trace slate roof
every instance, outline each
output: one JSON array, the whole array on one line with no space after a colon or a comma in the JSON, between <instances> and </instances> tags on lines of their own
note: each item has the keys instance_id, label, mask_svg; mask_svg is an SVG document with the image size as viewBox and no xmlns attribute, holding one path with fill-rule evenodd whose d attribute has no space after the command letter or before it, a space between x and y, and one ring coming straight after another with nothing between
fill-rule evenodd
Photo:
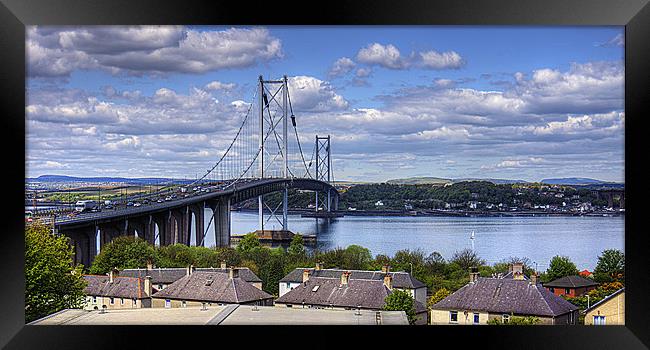
<instances>
[{"instance_id":1,"label":"slate roof","mask_svg":"<svg viewBox=\"0 0 650 350\"><path fill-rule=\"evenodd\" d=\"M143 268L138 269L127 269L120 271L120 275L124 276L137 277L143 278L148 275L152 277L152 284L156 285L159 284L170 284L187 275L187 271L186 268L154 268L150 270ZM240 278L251 283L259 283L263 281L254 273L249 268L237 267ZM195 271L206 272L217 272L228 273L228 269L214 268L196 268Z\"/></svg>"},{"instance_id":2,"label":"slate roof","mask_svg":"<svg viewBox=\"0 0 650 350\"><path fill-rule=\"evenodd\" d=\"M335 269L325 269L317 270L313 268L307 268L310 271L310 279L319 277L326 278L333 278L340 279L341 274L347 271L351 271L350 280L360 279L369 280L375 280L383 282L385 273L378 271L349 270ZM392 284L394 288L400 288L415 289L427 286L406 272L389 272L392 278ZM302 283L303 272L306 268L296 268L288 274L282 278L279 282L283 282Z\"/></svg>"},{"instance_id":3,"label":"slate roof","mask_svg":"<svg viewBox=\"0 0 650 350\"><path fill-rule=\"evenodd\" d=\"M592 280L579 276L566 276L561 278L560 278L544 284L545 287L566 288L576 288L585 287L596 286L599 284Z\"/></svg>"},{"instance_id":4,"label":"slate roof","mask_svg":"<svg viewBox=\"0 0 650 350\"><path fill-rule=\"evenodd\" d=\"M383 284L383 280L357 279L349 279L348 285L340 285L340 276L336 278L312 277L305 283L302 283L276 300L275 302L281 304L299 304L314 305L355 308L359 307L365 309L382 309L384 305L384 300L386 296L390 294L390 290ZM317 290L313 291L317 285Z\"/></svg>"},{"instance_id":5,"label":"slate roof","mask_svg":"<svg viewBox=\"0 0 650 350\"><path fill-rule=\"evenodd\" d=\"M87 295L107 297L132 298L138 299L147 298L144 289L144 280L138 278L118 276L114 278L113 283L109 283L109 277L104 275L83 275L83 277L88 283L84 291Z\"/></svg>"},{"instance_id":6,"label":"slate roof","mask_svg":"<svg viewBox=\"0 0 650 350\"><path fill-rule=\"evenodd\" d=\"M539 284L534 285L527 281L509 279L489 278L480 278L474 283L469 283L448 297L433 305L431 309L454 310L467 310L484 311L492 313L554 317L575 311L578 307L555 295Z\"/></svg>"},{"instance_id":7,"label":"slate roof","mask_svg":"<svg viewBox=\"0 0 650 350\"><path fill-rule=\"evenodd\" d=\"M271 295L257 288L250 283L238 277L231 279L227 273L202 271L195 271L189 276L182 277L164 289L153 294L153 298L166 298L180 300L213 302L220 303L228 303L237 304L269 299L273 298Z\"/></svg>"}]
</instances>

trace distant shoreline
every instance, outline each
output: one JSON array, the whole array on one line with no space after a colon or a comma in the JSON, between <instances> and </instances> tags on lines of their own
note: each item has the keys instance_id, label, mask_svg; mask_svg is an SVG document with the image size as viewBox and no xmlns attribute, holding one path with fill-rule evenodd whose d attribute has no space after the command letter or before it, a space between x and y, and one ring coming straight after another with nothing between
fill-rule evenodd
<instances>
[{"instance_id":1,"label":"distant shoreline","mask_svg":"<svg viewBox=\"0 0 650 350\"><path fill-rule=\"evenodd\" d=\"M369 211L359 210L354 211L345 210L336 212L347 216L385 216L414 217L423 216L430 217L434 216L443 217L548 217L552 216L561 217L579 217L583 216L590 217L612 217L625 216L625 212L607 212L603 211L599 212L584 213L580 214L576 213L549 212L529 211L503 212L467 211L418 211L414 214L410 211L374 210ZM313 212L313 210L294 210L288 210L288 214L302 214L308 212ZM242 208L232 210L235 211L257 213L258 209Z\"/></svg>"}]
</instances>

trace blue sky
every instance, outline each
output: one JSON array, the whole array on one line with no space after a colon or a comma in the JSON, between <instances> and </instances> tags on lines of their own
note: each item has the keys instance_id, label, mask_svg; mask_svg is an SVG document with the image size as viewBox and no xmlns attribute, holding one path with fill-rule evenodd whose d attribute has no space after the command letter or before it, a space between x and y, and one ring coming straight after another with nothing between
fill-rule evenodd
<instances>
[{"instance_id":1,"label":"blue sky","mask_svg":"<svg viewBox=\"0 0 650 350\"><path fill-rule=\"evenodd\" d=\"M287 74L296 93L295 103L302 136L311 141L314 134L331 133L337 178L358 181L384 181L392 178L415 176L510 178L535 181L558 176L590 177L612 181L624 181L623 27L469 27L465 26L353 27L30 27L27 36L27 175L56 174L85 176L190 176L214 162L224 144L214 141L234 135L240 114L233 112L232 101L250 101L258 74L274 78Z\"/></svg>"}]
</instances>

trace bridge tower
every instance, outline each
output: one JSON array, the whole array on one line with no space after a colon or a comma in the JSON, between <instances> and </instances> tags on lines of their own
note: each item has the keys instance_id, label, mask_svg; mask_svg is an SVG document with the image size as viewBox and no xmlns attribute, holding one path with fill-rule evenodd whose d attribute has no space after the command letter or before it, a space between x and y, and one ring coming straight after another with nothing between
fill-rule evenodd
<instances>
[{"instance_id":1,"label":"bridge tower","mask_svg":"<svg viewBox=\"0 0 650 350\"><path fill-rule=\"evenodd\" d=\"M315 154L316 154L315 175L315 179L329 183L332 181L331 170L330 135L324 136L320 136L316 135ZM329 190L326 194L326 210L331 212L331 194ZM319 203L319 194L317 190L315 193L315 209L318 213Z\"/></svg>"},{"instance_id":2,"label":"bridge tower","mask_svg":"<svg viewBox=\"0 0 650 350\"><path fill-rule=\"evenodd\" d=\"M288 147L288 120L289 116L288 95L288 80L286 75L280 80L265 80L259 75L259 141L260 155L258 159L258 170L260 179L275 177L290 179ZM263 231L265 225L269 220L274 219L280 223L284 231L288 230L288 188L284 188L282 202L273 209L264 200L263 195L258 196L259 229ZM264 215L265 206L271 212L267 219ZM281 218L277 213L281 205L282 209Z\"/></svg>"}]
</instances>

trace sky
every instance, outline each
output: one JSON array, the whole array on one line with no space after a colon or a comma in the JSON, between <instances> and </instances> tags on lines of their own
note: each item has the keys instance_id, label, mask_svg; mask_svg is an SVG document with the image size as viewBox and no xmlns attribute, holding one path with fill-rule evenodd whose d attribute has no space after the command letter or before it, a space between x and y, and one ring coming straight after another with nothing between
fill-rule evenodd
<instances>
[{"instance_id":1,"label":"sky","mask_svg":"<svg viewBox=\"0 0 650 350\"><path fill-rule=\"evenodd\" d=\"M398 178L426 176L449 178L496 178L532 181L561 177L585 177L618 182L624 181L624 27L426 26L232 26L91 26L85 27L29 26L26 37L26 176L53 174L76 176L194 177L215 163L233 138L245 114L240 107L252 102L258 75L275 80L287 74L292 102L306 158L311 154L315 135L330 135L335 180L382 181Z\"/></svg>"}]
</instances>

